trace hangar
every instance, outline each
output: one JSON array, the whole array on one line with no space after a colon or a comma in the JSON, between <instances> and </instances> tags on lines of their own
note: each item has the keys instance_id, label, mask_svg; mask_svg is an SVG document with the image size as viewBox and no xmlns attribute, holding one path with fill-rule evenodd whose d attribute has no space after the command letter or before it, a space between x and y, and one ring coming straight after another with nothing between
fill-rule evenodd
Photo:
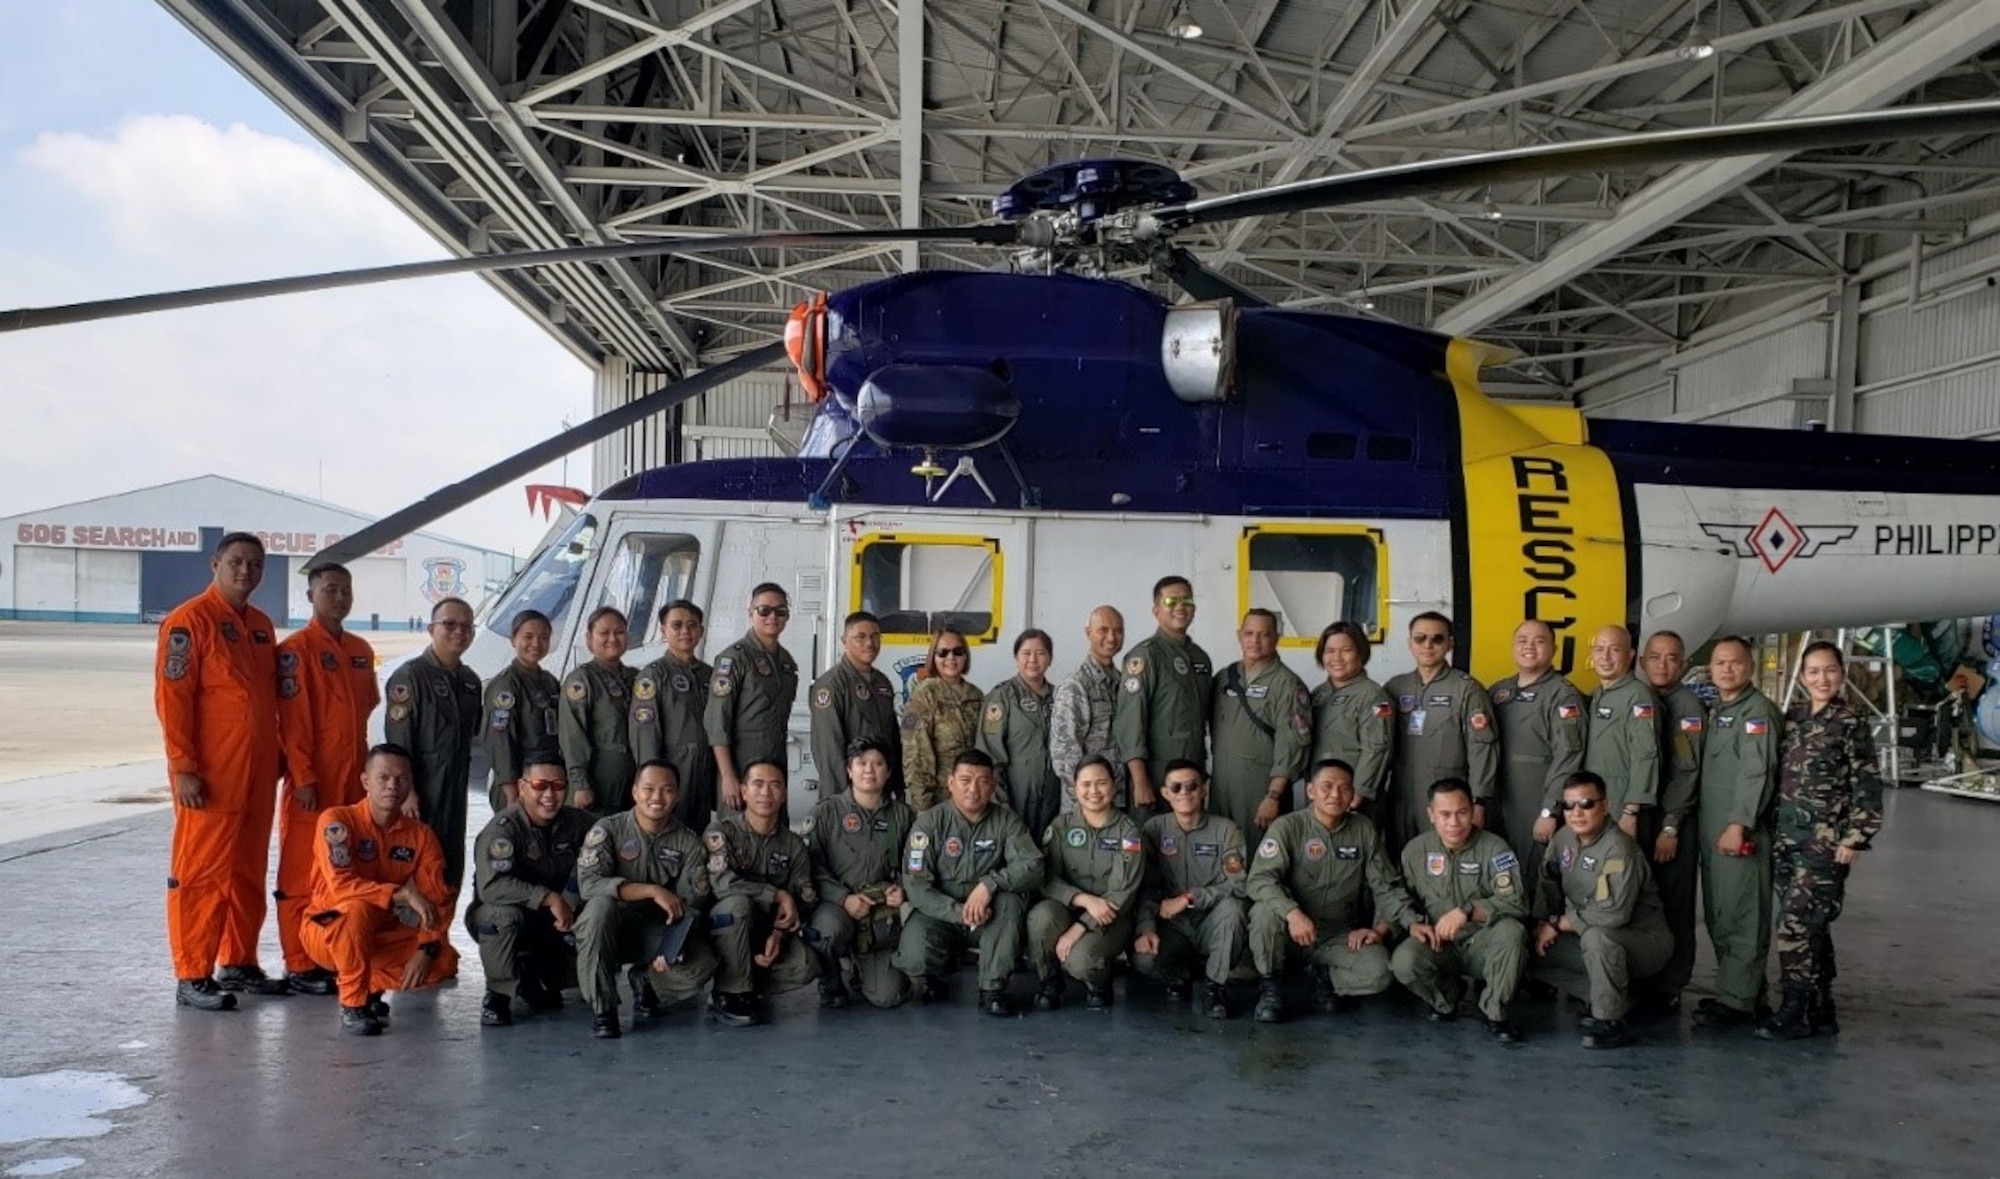
<instances>
[{"instance_id":1,"label":"hangar","mask_svg":"<svg viewBox=\"0 0 2000 1179\"><path fill-rule=\"evenodd\" d=\"M360 512L213 474L24 513L0 521L0 619L124 624L155 620L208 584L208 556L224 532L249 531L265 539L269 562L256 604L281 625L301 626L310 615L303 578L290 575L323 547L374 519ZM444 596L465 597L476 606L513 575L513 556L420 531L350 564L355 580L355 624L362 629L407 629Z\"/></svg>"}]
</instances>

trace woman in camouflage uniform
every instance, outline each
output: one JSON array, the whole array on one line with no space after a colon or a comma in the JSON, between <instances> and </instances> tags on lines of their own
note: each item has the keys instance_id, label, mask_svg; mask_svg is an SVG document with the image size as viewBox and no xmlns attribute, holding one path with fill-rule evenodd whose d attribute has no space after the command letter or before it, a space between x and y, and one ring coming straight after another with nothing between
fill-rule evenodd
<instances>
[{"instance_id":1,"label":"woman in camouflage uniform","mask_svg":"<svg viewBox=\"0 0 2000 1179\"><path fill-rule=\"evenodd\" d=\"M1882 826L1881 791L1869 721L1844 698L1844 662L1837 646L1818 641L1805 648L1801 673L1809 700L1788 710L1779 777L1773 871L1779 913L1776 936L1783 995L1781 1007L1757 1032L1767 1040L1790 1040L1839 1031L1830 992L1836 968L1829 928L1841 911L1847 874Z\"/></svg>"},{"instance_id":2,"label":"woman in camouflage uniform","mask_svg":"<svg viewBox=\"0 0 2000 1179\"><path fill-rule=\"evenodd\" d=\"M1017 637L1013 649L1018 674L996 687L986 696L977 746L994 759L1001 795L1022 818L1031 831L1043 831L1060 810L1065 791L1051 764L1049 722L1054 689L1045 677L1052 658L1052 639L1045 631L1030 628Z\"/></svg>"},{"instance_id":3,"label":"woman in camouflage uniform","mask_svg":"<svg viewBox=\"0 0 2000 1179\"><path fill-rule=\"evenodd\" d=\"M485 721L482 746L492 771L489 800L496 815L513 802L525 754L550 751L557 746L557 711L562 687L553 675L540 666L549 649L552 631L550 620L539 611L529 610L516 615L511 622L510 639L516 658L486 683L484 695Z\"/></svg>"},{"instance_id":4,"label":"woman in camouflage uniform","mask_svg":"<svg viewBox=\"0 0 2000 1179\"><path fill-rule=\"evenodd\" d=\"M955 757L976 744L983 693L964 678L969 665L969 647L963 634L946 629L933 636L923 673L907 704L902 718L903 770L909 805L920 813L944 798L946 781Z\"/></svg>"}]
</instances>

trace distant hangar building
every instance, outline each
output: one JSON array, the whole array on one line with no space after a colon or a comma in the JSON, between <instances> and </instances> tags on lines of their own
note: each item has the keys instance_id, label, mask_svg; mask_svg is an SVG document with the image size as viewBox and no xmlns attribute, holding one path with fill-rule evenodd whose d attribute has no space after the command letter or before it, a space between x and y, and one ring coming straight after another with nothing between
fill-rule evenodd
<instances>
[{"instance_id":1,"label":"distant hangar building","mask_svg":"<svg viewBox=\"0 0 2000 1179\"><path fill-rule=\"evenodd\" d=\"M206 475L0 519L0 619L128 623L156 620L210 583L209 557L221 536L230 531L250 531L265 540L268 560L265 576L253 602L283 626L301 626L310 616L303 570L314 554L374 520L361 513L217 475ZM457 595L477 607L510 579L517 565L512 556L420 531L347 565L354 575L355 604L349 625L357 629L404 629L427 617L436 600Z\"/></svg>"}]
</instances>

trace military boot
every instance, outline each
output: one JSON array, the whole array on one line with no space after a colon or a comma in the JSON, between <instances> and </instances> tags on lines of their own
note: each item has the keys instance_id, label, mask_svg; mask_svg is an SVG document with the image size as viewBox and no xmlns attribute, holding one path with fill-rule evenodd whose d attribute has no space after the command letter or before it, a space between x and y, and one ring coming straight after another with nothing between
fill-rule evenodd
<instances>
[{"instance_id":1,"label":"military boot","mask_svg":"<svg viewBox=\"0 0 2000 1179\"><path fill-rule=\"evenodd\" d=\"M237 1001L234 995L224 992L212 978L203 977L194 979L182 979L177 982L176 995L177 1005L208 1011L228 1011L236 1009Z\"/></svg>"},{"instance_id":2,"label":"military boot","mask_svg":"<svg viewBox=\"0 0 2000 1179\"><path fill-rule=\"evenodd\" d=\"M651 986L649 967L645 964L634 964L627 969L628 986L633 998L635 1022L655 1017L664 1013L664 1005Z\"/></svg>"},{"instance_id":3,"label":"military boot","mask_svg":"<svg viewBox=\"0 0 2000 1179\"><path fill-rule=\"evenodd\" d=\"M1831 981L1822 981L1818 986L1809 1019L1815 1035L1838 1035L1839 1029L1835 1007L1831 992Z\"/></svg>"},{"instance_id":4,"label":"military boot","mask_svg":"<svg viewBox=\"0 0 2000 1179\"><path fill-rule=\"evenodd\" d=\"M1205 1010L1208 1017L1214 1019L1229 1019L1230 1014L1224 985L1209 981L1205 986Z\"/></svg>"},{"instance_id":5,"label":"military boot","mask_svg":"<svg viewBox=\"0 0 2000 1179\"><path fill-rule=\"evenodd\" d=\"M1086 983L1086 1010L1107 1010L1113 1005L1112 986L1108 978L1103 980Z\"/></svg>"},{"instance_id":6,"label":"military boot","mask_svg":"<svg viewBox=\"0 0 2000 1179\"><path fill-rule=\"evenodd\" d=\"M228 992L242 992L272 997L290 995L291 989L286 980L270 978L259 965L224 965L217 970L215 981L222 990Z\"/></svg>"},{"instance_id":7,"label":"military boot","mask_svg":"<svg viewBox=\"0 0 2000 1179\"><path fill-rule=\"evenodd\" d=\"M1792 1041L1811 1037L1815 1034L1811 1018L1813 999L1812 992L1806 988L1789 984L1784 987L1781 1007L1768 1020L1756 1029L1757 1037L1770 1041Z\"/></svg>"},{"instance_id":8,"label":"military boot","mask_svg":"<svg viewBox=\"0 0 2000 1179\"><path fill-rule=\"evenodd\" d=\"M1063 1003L1066 988L1063 976L1058 973L1042 979L1033 1000L1033 1009L1038 1012L1050 1012L1060 1009Z\"/></svg>"},{"instance_id":9,"label":"military boot","mask_svg":"<svg viewBox=\"0 0 2000 1179\"><path fill-rule=\"evenodd\" d=\"M368 1037L381 1035L384 1029L382 1022L376 1018L367 1005L360 1006L343 1006L341 1010L340 1025L342 1031L347 1034Z\"/></svg>"},{"instance_id":10,"label":"military boot","mask_svg":"<svg viewBox=\"0 0 2000 1179\"><path fill-rule=\"evenodd\" d=\"M1012 1017L1018 1013L1011 998L1004 990L981 990L979 997L980 1010L989 1015L999 1017Z\"/></svg>"},{"instance_id":11,"label":"military boot","mask_svg":"<svg viewBox=\"0 0 2000 1179\"><path fill-rule=\"evenodd\" d=\"M849 1006L850 995L846 984L838 971L829 972L823 971L818 981L819 1003L823 1009L843 1009Z\"/></svg>"},{"instance_id":12,"label":"military boot","mask_svg":"<svg viewBox=\"0 0 2000 1179\"><path fill-rule=\"evenodd\" d=\"M1253 1016L1255 1021L1261 1023L1281 1023L1285 1018L1285 1007L1282 989L1282 979L1274 975L1266 975L1259 978L1259 993Z\"/></svg>"},{"instance_id":13,"label":"military boot","mask_svg":"<svg viewBox=\"0 0 2000 1179\"><path fill-rule=\"evenodd\" d=\"M331 996L337 994L337 976L331 971L318 966L306 971L286 973L284 980L290 991L295 993L325 996Z\"/></svg>"}]
</instances>

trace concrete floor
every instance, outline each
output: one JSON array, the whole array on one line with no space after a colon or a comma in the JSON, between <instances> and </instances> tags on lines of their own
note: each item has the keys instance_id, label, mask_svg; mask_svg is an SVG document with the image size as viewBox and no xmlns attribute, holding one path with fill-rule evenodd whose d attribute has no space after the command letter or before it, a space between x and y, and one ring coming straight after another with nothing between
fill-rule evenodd
<instances>
[{"instance_id":1,"label":"concrete floor","mask_svg":"<svg viewBox=\"0 0 2000 1179\"><path fill-rule=\"evenodd\" d=\"M808 991L780 1000L776 1022L760 1029L723 1029L688 1011L609 1044L592 1041L581 1005L498 1032L477 1026L476 957L466 985L399 1001L391 1034L370 1042L338 1036L331 999L254 1000L233 1016L182 1012L173 1007L160 908L169 818L163 812L0 846L0 888L11 919L0 926L0 1079L71 1070L98 1075L101 1137L23 1140L56 1124L44 1110L25 1116L0 1080L0 1173L120 1175L631 1173L749 1175L791 1169L826 1175L1214 1173L1251 1164L1284 1174L1309 1168L1395 1175L1991 1174L1999 1167L2000 963L1989 914L2000 887L2000 806L1903 790L1891 796L1887 832L1858 873L1839 932L1843 1036L1783 1046L1647 1024L1641 1046L1603 1054L1577 1047L1574 1009L1522 1004L1529 1044L1511 1051L1489 1045L1475 1021L1428 1026L1407 998L1376 999L1354 1017L1308 1019L1278 1028L1191 1019L1145 986L1120 983L1121 1004L1108 1015L1072 1009L1002 1023L971 1011L965 978L956 1006L819 1014Z\"/></svg>"}]
</instances>

